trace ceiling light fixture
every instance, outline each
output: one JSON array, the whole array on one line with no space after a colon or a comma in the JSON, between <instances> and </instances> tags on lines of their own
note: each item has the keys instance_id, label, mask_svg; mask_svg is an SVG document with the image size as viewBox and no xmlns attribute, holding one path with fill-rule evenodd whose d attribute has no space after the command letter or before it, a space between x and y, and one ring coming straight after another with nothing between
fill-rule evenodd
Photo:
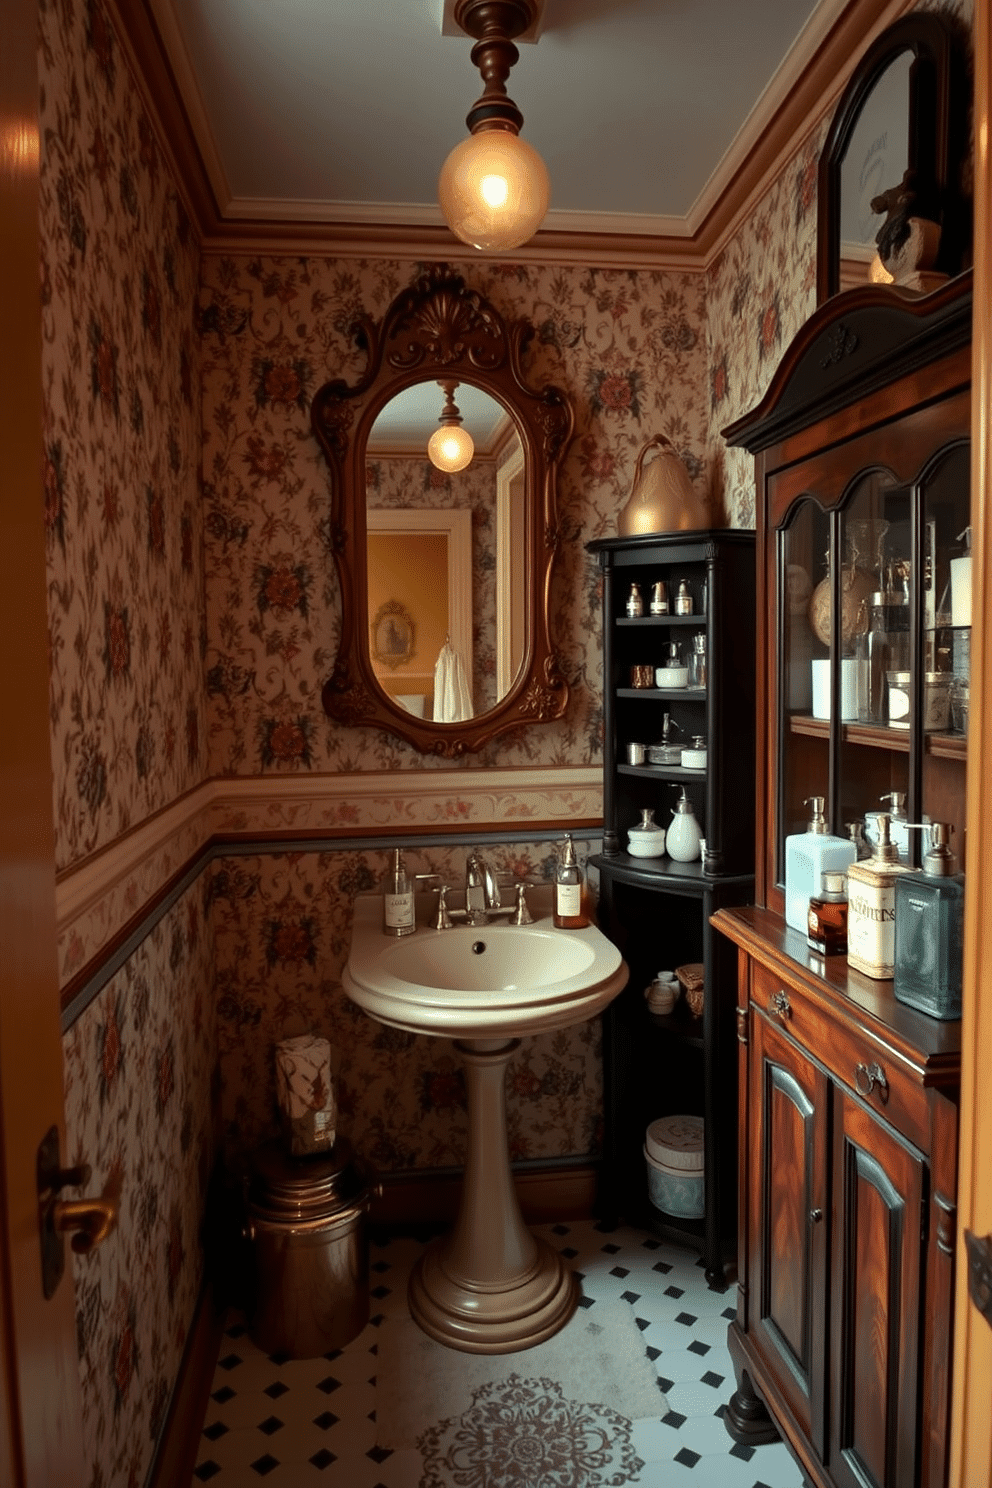
<instances>
[{"instance_id":1,"label":"ceiling light fixture","mask_svg":"<svg viewBox=\"0 0 992 1488\"><path fill-rule=\"evenodd\" d=\"M453 380L447 380L438 383L445 393L445 405L439 420L440 427L432 434L427 447L428 456L432 464L441 471L453 473L463 470L468 466L474 456L474 443L470 434L462 426L462 417L454 401L454 392L459 384Z\"/></svg>"},{"instance_id":2,"label":"ceiling light fixture","mask_svg":"<svg viewBox=\"0 0 992 1488\"><path fill-rule=\"evenodd\" d=\"M503 251L520 246L533 235L548 210L550 188L547 170L539 154L518 135L524 118L506 92L505 83L520 54L511 39L528 30L537 16L537 0L455 0L454 19L467 34L477 39L470 56L482 75L486 89L466 117L471 136L454 147L441 168L438 186L439 203L449 227L461 240L484 251Z\"/></svg>"}]
</instances>

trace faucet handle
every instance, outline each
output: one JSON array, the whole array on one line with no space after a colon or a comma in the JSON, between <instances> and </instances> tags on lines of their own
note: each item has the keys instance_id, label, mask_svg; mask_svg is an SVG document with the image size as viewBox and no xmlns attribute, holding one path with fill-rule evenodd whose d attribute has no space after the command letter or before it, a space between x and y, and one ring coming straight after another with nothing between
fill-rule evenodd
<instances>
[{"instance_id":1,"label":"faucet handle","mask_svg":"<svg viewBox=\"0 0 992 1488\"><path fill-rule=\"evenodd\" d=\"M517 880L516 885L516 906L509 919L509 923L513 925L525 925L534 923L526 901L526 887L534 880Z\"/></svg>"},{"instance_id":2,"label":"faucet handle","mask_svg":"<svg viewBox=\"0 0 992 1488\"><path fill-rule=\"evenodd\" d=\"M451 886L441 881L439 887L439 896L436 914L431 927L437 930L447 930L453 928L453 922L448 911L447 896ZM438 874L433 876L440 877Z\"/></svg>"}]
</instances>

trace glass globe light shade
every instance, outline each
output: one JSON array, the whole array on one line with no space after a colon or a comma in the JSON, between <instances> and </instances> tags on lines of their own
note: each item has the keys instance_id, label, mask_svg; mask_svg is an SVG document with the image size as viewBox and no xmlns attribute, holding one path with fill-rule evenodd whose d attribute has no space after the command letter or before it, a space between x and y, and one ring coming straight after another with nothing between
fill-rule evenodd
<instances>
[{"instance_id":1,"label":"glass globe light shade","mask_svg":"<svg viewBox=\"0 0 992 1488\"><path fill-rule=\"evenodd\" d=\"M443 425L432 434L427 447L428 458L436 468L449 473L454 473L465 469L472 460L474 453L474 443L470 434L458 424Z\"/></svg>"},{"instance_id":2,"label":"glass globe light shade","mask_svg":"<svg viewBox=\"0 0 992 1488\"><path fill-rule=\"evenodd\" d=\"M518 247L532 236L547 212L550 196L549 176L541 156L512 130L488 129L471 134L453 149L442 166L438 186L439 205L450 228L462 241L485 251L501 251Z\"/></svg>"}]
</instances>

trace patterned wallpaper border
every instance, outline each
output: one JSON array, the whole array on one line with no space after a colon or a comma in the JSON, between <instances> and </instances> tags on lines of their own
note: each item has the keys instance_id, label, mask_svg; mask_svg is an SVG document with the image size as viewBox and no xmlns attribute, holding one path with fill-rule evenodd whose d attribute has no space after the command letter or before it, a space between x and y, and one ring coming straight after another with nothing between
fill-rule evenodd
<instances>
[{"instance_id":1,"label":"patterned wallpaper border","mask_svg":"<svg viewBox=\"0 0 992 1488\"><path fill-rule=\"evenodd\" d=\"M60 987L65 987L85 972L177 873L186 873L208 846L216 843L233 852L243 840L259 851L259 839L278 833L268 850L291 851L296 843L331 834L354 849L360 836L436 834L445 841L474 828L489 841L499 829L544 836L559 822L600 824L602 819L602 771L597 765L545 769L517 769L348 776L257 778L208 782L60 877L56 890Z\"/></svg>"}]
</instances>

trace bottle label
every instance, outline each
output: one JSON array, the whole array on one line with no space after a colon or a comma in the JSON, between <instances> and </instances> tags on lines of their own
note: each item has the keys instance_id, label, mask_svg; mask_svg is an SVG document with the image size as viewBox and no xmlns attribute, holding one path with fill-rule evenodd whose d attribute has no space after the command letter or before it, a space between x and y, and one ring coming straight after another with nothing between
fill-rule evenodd
<instances>
[{"instance_id":1,"label":"bottle label","mask_svg":"<svg viewBox=\"0 0 992 1488\"><path fill-rule=\"evenodd\" d=\"M414 897L411 891L403 894L393 895L388 894L384 895L384 910L385 926L390 929L399 929L411 927L414 923Z\"/></svg>"},{"instance_id":2,"label":"bottle label","mask_svg":"<svg viewBox=\"0 0 992 1488\"><path fill-rule=\"evenodd\" d=\"M578 916L581 912L581 884L562 884L558 883L556 887L556 911L560 918Z\"/></svg>"}]
</instances>

